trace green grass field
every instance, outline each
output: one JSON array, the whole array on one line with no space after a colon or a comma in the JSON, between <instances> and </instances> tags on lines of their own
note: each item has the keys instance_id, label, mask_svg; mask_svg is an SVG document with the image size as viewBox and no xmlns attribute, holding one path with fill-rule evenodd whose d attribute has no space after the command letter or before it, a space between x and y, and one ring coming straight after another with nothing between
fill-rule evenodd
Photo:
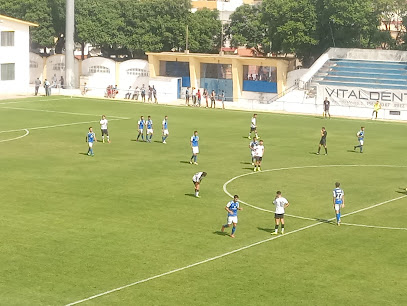
<instances>
[{"instance_id":1,"label":"green grass field","mask_svg":"<svg viewBox=\"0 0 407 306\"><path fill-rule=\"evenodd\" d=\"M252 112L187 108L102 100L58 97L0 101L1 194L0 211L0 305L64 305L102 294L80 304L89 305L405 305L407 284L406 245L407 183L406 124L334 118L330 120L310 116L264 113L258 115L259 134L265 143L266 151L261 172L252 172L247 138ZM235 240L219 231L226 220L225 205L230 199L223 189L225 182L247 173L224 186L232 194L239 194L241 201L271 211L275 192L280 189L291 204L286 211L286 235L270 236L274 226L273 214L243 204ZM91 124L100 140L99 120L102 113L107 115L112 143L94 145L95 157L87 156L86 132ZM342 212L344 225L339 227L324 221L335 217L332 205L332 191L335 181L340 181L346 194L346 206ZM136 124L140 115L151 115L156 125L152 143L136 142ZM190 165L189 139L195 129L199 131L200 145L199 165ZM201 199L193 197L192 175L199 171L209 172L201 186ZM322 125L326 126L329 155L315 155ZM362 124L366 127L364 154L352 152L357 140L355 135ZM170 135L166 145L160 143L163 116L168 114Z\"/></svg>"}]
</instances>

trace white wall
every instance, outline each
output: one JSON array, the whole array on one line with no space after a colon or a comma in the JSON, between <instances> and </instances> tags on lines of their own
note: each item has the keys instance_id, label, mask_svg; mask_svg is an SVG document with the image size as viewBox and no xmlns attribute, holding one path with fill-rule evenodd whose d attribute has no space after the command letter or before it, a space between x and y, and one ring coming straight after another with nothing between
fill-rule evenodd
<instances>
[{"instance_id":1,"label":"white wall","mask_svg":"<svg viewBox=\"0 0 407 306\"><path fill-rule=\"evenodd\" d=\"M157 92L157 99L159 103L168 103L177 100L177 93L178 79L181 80L181 78L171 77L157 77L155 78L150 78L149 83L150 86L154 86Z\"/></svg>"},{"instance_id":2,"label":"white wall","mask_svg":"<svg viewBox=\"0 0 407 306\"><path fill-rule=\"evenodd\" d=\"M29 72L30 76L29 81L30 84L33 84L36 79L39 78L43 83L43 76L44 60L40 55L30 52L29 55L30 65ZM35 65L36 65L36 67L32 67L31 63Z\"/></svg>"},{"instance_id":3,"label":"white wall","mask_svg":"<svg viewBox=\"0 0 407 306\"><path fill-rule=\"evenodd\" d=\"M12 21L2 19L0 26L0 31L15 31L14 38L14 46L6 47L0 47L0 64L11 63L15 63L15 80L0 81L0 93L6 94L23 93L29 93L29 26L27 25Z\"/></svg>"},{"instance_id":4,"label":"white wall","mask_svg":"<svg viewBox=\"0 0 407 306\"><path fill-rule=\"evenodd\" d=\"M61 54L57 54L55 55L49 56L46 60L46 76L44 76L44 78L46 77L50 83L52 83L51 81L55 73L57 79L59 82L61 75L65 80L65 55ZM75 84L73 84L74 88L79 86L79 61L75 58L74 65L74 73L75 77L74 80Z\"/></svg>"},{"instance_id":5,"label":"white wall","mask_svg":"<svg viewBox=\"0 0 407 306\"><path fill-rule=\"evenodd\" d=\"M133 89L137 86L140 87L144 84L148 85L148 80L149 68L148 61L144 60L136 59L131 59L133 60L128 60L120 63L119 70L119 78L120 82L119 87L124 90L129 88L130 85ZM136 73L140 73L139 75L135 75L135 74L129 71L131 69L138 69L143 71L136 71Z\"/></svg>"},{"instance_id":6,"label":"white wall","mask_svg":"<svg viewBox=\"0 0 407 306\"><path fill-rule=\"evenodd\" d=\"M116 64L114 60L106 58L100 57L93 57L85 59L82 63L82 76L87 77L87 85L90 91L87 95L92 95L103 97L106 87L110 85L116 85ZM101 66L105 67L109 69L109 73L101 73L103 72L96 73L92 73L88 70L93 66Z\"/></svg>"}]
</instances>

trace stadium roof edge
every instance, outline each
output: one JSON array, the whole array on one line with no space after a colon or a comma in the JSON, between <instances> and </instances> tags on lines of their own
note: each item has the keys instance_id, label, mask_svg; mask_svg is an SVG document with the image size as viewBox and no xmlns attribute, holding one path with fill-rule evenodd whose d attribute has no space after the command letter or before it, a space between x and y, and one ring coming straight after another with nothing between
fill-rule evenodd
<instances>
[{"instance_id":1,"label":"stadium roof edge","mask_svg":"<svg viewBox=\"0 0 407 306\"><path fill-rule=\"evenodd\" d=\"M181 57L212 57L217 58L238 59L236 58L245 59L251 59L264 60L273 59L291 61L296 60L296 57L258 57L250 56L228 55L212 54L208 53L194 53L174 52L146 52L146 56L153 55L162 55L160 56L167 55Z\"/></svg>"},{"instance_id":2,"label":"stadium roof edge","mask_svg":"<svg viewBox=\"0 0 407 306\"><path fill-rule=\"evenodd\" d=\"M30 26L38 27L39 26L38 24L26 21L14 18L0 14L0 22L2 19L15 22L23 24Z\"/></svg>"}]
</instances>

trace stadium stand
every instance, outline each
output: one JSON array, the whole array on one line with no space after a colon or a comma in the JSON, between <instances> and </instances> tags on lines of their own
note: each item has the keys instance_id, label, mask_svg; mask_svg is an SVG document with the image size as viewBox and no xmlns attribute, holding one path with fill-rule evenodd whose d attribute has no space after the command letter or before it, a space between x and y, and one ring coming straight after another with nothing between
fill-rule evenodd
<instances>
[{"instance_id":1,"label":"stadium stand","mask_svg":"<svg viewBox=\"0 0 407 306\"><path fill-rule=\"evenodd\" d=\"M344 59L330 59L325 64L313 77L313 82L316 86L318 84L325 85L334 85L369 88L380 89L407 89L407 62L392 62Z\"/></svg>"}]
</instances>

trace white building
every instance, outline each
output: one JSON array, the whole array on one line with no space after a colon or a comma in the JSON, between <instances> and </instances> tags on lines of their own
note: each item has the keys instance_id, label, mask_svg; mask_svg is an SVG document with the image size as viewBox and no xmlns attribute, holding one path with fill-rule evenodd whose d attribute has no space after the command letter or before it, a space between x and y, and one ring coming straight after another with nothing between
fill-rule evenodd
<instances>
[{"instance_id":1,"label":"white building","mask_svg":"<svg viewBox=\"0 0 407 306\"><path fill-rule=\"evenodd\" d=\"M38 25L30 22L24 21L6 16L0 14L0 95L8 94L27 93L29 89L29 69L30 65L29 54L29 26L38 26Z\"/></svg>"}]
</instances>

